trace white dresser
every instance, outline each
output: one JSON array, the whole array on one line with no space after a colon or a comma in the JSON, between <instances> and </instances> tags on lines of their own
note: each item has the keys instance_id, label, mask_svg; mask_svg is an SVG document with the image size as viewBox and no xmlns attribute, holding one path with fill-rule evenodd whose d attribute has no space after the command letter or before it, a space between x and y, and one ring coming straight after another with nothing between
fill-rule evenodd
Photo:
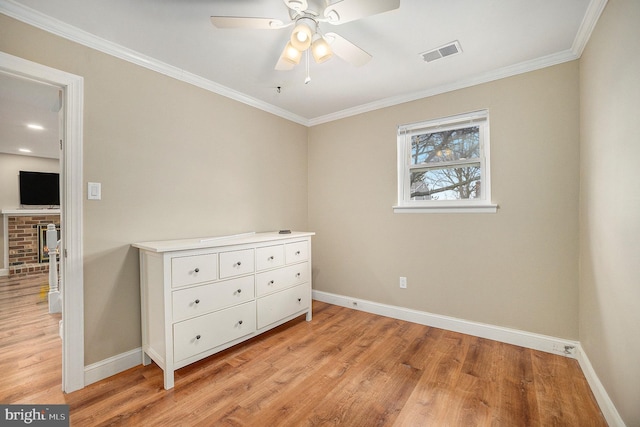
<instances>
[{"instance_id":1,"label":"white dresser","mask_svg":"<svg viewBox=\"0 0 640 427\"><path fill-rule=\"evenodd\" d=\"M311 240L312 232L294 232L287 234L272 233L253 233L217 238L145 242L133 244L140 252L142 331L143 364L148 365L152 360L164 370L164 386L167 390L174 386L174 371L189 364L232 346L304 314L307 321L311 321Z\"/></svg>"}]
</instances>

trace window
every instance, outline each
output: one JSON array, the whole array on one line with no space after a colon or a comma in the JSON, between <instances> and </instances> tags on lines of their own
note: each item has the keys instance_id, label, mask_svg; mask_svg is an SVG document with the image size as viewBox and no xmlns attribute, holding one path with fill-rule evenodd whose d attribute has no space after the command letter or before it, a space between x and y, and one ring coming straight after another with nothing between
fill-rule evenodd
<instances>
[{"instance_id":1,"label":"window","mask_svg":"<svg viewBox=\"0 0 640 427\"><path fill-rule=\"evenodd\" d=\"M497 206L491 203L489 156L489 127L488 112L484 110L467 114L413 124L399 126L397 139L398 151L398 205L394 207L394 212L495 212Z\"/></svg>"}]
</instances>

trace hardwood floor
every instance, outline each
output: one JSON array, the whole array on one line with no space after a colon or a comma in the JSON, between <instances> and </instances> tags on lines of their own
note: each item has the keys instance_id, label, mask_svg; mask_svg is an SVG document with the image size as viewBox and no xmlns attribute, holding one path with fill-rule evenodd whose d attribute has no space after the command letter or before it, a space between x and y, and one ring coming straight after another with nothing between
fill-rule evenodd
<instances>
[{"instance_id":1,"label":"hardwood floor","mask_svg":"<svg viewBox=\"0 0 640 427\"><path fill-rule=\"evenodd\" d=\"M61 341L58 333L61 314L49 315L48 310L47 294L48 290L48 274L40 273L17 279L0 278L0 403L65 403L61 388Z\"/></svg>"},{"instance_id":2,"label":"hardwood floor","mask_svg":"<svg viewBox=\"0 0 640 427\"><path fill-rule=\"evenodd\" d=\"M461 334L369 314L314 301L314 320L305 322L304 316L254 339L177 371L175 389L163 390L162 371L155 365L139 366L70 394L60 392L61 349L57 331L59 317L48 315L46 301L41 299L39 283L13 285L0 282L0 403L70 404L71 426L125 425L130 426L314 426L318 425L383 426L606 426L605 422L577 362L572 359Z\"/></svg>"}]
</instances>

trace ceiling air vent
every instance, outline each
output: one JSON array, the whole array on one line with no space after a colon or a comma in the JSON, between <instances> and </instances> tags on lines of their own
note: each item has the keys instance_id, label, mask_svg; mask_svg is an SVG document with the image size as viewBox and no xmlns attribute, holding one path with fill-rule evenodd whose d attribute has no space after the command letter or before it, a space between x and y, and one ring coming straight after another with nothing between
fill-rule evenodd
<instances>
[{"instance_id":1,"label":"ceiling air vent","mask_svg":"<svg viewBox=\"0 0 640 427\"><path fill-rule=\"evenodd\" d=\"M445 45L420 54L424 61L431 62L441 58L458 54L462 52L462 50L458 41L454 41Z\"/></svg>"}]
</instances>

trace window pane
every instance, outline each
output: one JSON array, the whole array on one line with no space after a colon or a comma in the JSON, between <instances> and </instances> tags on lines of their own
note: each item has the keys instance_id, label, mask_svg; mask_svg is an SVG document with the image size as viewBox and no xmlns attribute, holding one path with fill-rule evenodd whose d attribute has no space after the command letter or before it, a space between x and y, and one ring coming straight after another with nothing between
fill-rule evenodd
<instances>
[{"instance_id":1,"label":"window pane","mask_svg":"<svg viewBox=\"0 0 640 427\"><path fill-rule=\"evenodd\" d=\"M479 126L454 129L444 131L425 133L411 136L411 165L453 161L464 159L478 158L480 156L479 137Z\"/></svg>"},{"instance_id":2,"label":"window pane","mask_svg":"<svg viewBox=\"0 0 640 427\"><path fill-rule=\"evenodd\" d=\"M481 172L480 163L457 167L430 169L426 171L411 172L410 200L448 200L473 199L481 197Z\"/></svg>"}]
</instances>

